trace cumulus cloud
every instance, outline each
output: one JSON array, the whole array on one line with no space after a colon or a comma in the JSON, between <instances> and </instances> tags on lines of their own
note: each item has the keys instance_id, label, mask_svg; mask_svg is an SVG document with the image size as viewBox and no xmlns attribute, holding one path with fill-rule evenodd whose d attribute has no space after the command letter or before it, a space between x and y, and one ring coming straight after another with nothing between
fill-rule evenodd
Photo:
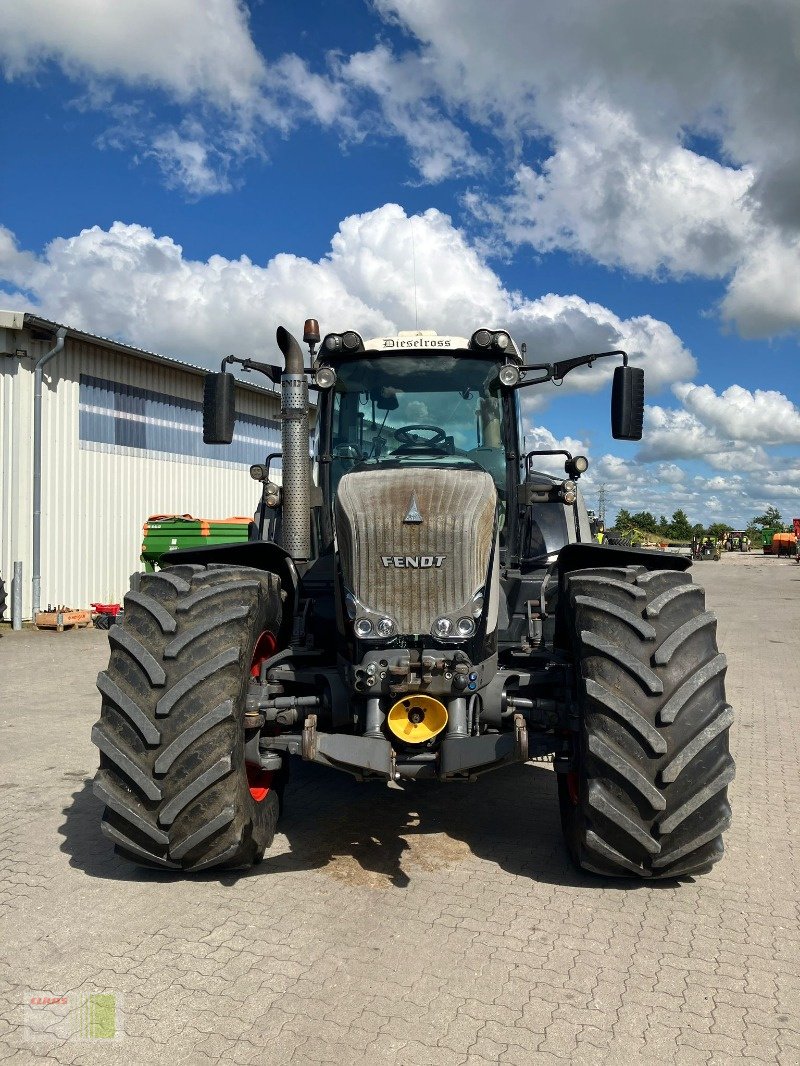
<instances>
[{"instance_id":1,"label":"cumulus cloud","mask_svg":"<svg viewBox=\"0 0 800 1066\"><path fill-rule=\"evenodd\" d=\"M344 219L333 237L329 253L316 262L283 252L261 266L244 257L232 261L217 254L205 262L190 260L169 236L157 236L145 226L115 222L107 231L97 226L70 237L53 240L40 258L18 249L9 230L0 239L0 275L34 297L38 309L56 320L211 365L234 344L254 354L271 350L275 326L281 322L297 328L309 314L319 318L326 330L357 328L367 337L414 327L417 315L421 327L462 335L481 325L505 326L519 343L527 343L529 362L542 362L566 356L625 347L636 364L644 367L651 393L695 374L694 359L668 325L645 315L623 320L606 308L573 295L549 295L533 300L508 290L449 217L432 209L410 219L399 205L388 204L376 210ZM613 367L599 363L590 371L574 371L562 387L576 391L606 389ZM540 396L554 396L551 385ZM413 263L416 251L416 294Z\"/></svg>"},{"instance_id":2,"label":"cumulus cloud","mask_svg":"<svg viewBox=\"0 0 800 1066\"><path fill-rule=\"evenodd\" d=\"M7 79L36 76L44 62L56 62L68 77L82 86L82 91L71 103L78 111L101 111L111 123L97 140L97 145L130 151L135 162L153 158L162 171L168 186L182 188L193 198L232 189L231 169L253 155L263 154L263 134L270 128L285 134L301 121L310 119L326 126L339 121L343 135L356 134L342 83L311 70L302 58L289 53L267 64L250 35L248 9L242 0L169 0L121 0L100 4L92 0L30 0L25 5L0 4L0 65ZM177 126L163 126L137 96L117 99L120 86L137 94L154 89L181 108L183 119Z\"/></svg>"},{"instance_id":3,"label":"cumulus cloud","mask_svg":"<svg viewBox=\"0 0 800 1066\"><path fill-rule=\"evenodd\" d=\"M724 276L736 266L746 242L755 230L749 210L742 205L753 177L750 169L733 169L696 154L672 140L644 139L629 117L588 100L570 102L569 115L555 138L555 151L537 169L523 164L516 172L514 192L497 207L486 201L474 204L477 213L500 225L515 244L528 243L541 252L561 248L590 256L607 266L621 266L640 274Z\"/></svg>"},{"instance_id":4,"label":"cumulus cloud","mask_svg":"<svg viewBox=\"0 0 800 1066\"><path fill-rule=\"evenodd\" d=\"M765 336L800 327L800 304L790 280L800 272L800 212L796 176L800 168L800 126L796 120L796 101L800 96L800 69L795 44L800 32L800 9L796 5L737 0L723 9L686 0L672 2L667 19L659 6L615 0L599 5L589 0L505 0L502 18L481 0L378 0L379 11L417 37L417 44L395 62L424 64L429 78L412 83L420 105L435 106L453 121L472 121L498 137L516 162L513 192L498 203L486 190L473 191L467 202L513 242L528 242L541 251L561 247L641 274L735 276L721 311L745 336ZM375 81L371 87L379 94L390 91ZM413 130L397 130L413 142Z\"/></svg>"},{"instance_id":5,"label":"cumulus cloud","mask_svg":"<svg viewBox=\"0 0 800 1066\"><path fill-rule=\"evenodd\" d=\"M26 4L5 4L0 7L0 55L8 78L32 73L47 60L55 60L70 76L118 80L133 86L150 85L165 89L180 100L201 96L224 107L253 105L265 74L265 64L250 36L246 6L238 0L206 0L200 5L191 0L119 0L101 5L94 0L26 0Z\"/></svg>"},{"instance_id":6,"label":"cumulus cloud","mask_svg":"<svg viewBox=\"0 0 800 1066\"><path fill-rule=\"evenodd\" d=\"M688 412L720 437L763 444L800 443L800 411L794 403L782 393L772 390L756 390L752 392L734 384L718 395L710 386L679 383L672 388Z\"/></svg>"}]
</instances>

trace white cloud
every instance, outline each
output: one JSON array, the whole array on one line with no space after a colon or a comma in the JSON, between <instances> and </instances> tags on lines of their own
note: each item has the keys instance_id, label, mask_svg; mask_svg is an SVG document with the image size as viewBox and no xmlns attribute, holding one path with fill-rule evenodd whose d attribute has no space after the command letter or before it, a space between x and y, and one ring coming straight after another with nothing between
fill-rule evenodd
<instances>
[{"instance_id":1,"label":"white cloud","mask_svg":"<svg viewBox=\"0 0 800 1066\"><path fill-rule=\"evenodd\" d=\"M478 169L480 160L471 147L467 134L453 122L444 117L437 108L425 100L426 95L435 93L434 73L424 58L409 55L397 61L386 46L380 44L372 51L353 55L339 65L338 74L346 82L359 89L367 89L377 95L381 107L383 119L394 132L406 140L411 153L411 159L425 181L434 182Z\"/></svg>"},{"instance_id":2,"label":"white cloud","mask_svg":"<svg viewBox=\"0 0 800 1066\"><path fill-rule=\"evenodd\" d=\"M639 273L725 277L736 272L721 312L746 336L766 336L800 327L800 298L791 280L800 273L800 209L796 176L800 169L800 126L796 118L800 73L796 42L800 36L800 6L740 0L721 9L689 0L674 0L667 19L659 5L612 0L599 5L591 0L506 0L501 18L496 7L477 0L378 0L378 10L416 36L418 42L395 63L424 65L429 80L413 82L419 104L437 108L452 122L473 121L497 136L517 165L514 192L497 203L487 202L487 191L474 190L467 201L512 241L529 242L539 250L562 248ZM379 94L391 91L376 81L370 86ZM551 146L543 156L542 140Z\"/></svg>"},{"instance_id":3,"label":"white cloud","mask_svg":"<svg viewBox=\"0 0 800 1066\"><path fill-rule=\"evenodd\" d=\"M201 136L185 136L176 129L167 129L156 135L148 152L155 157L167 179L167 184L184 188L189 195L198 197L231 190L231 184L225 173L230 157L208 145Z\"/></svg>"},{"instance_id":4,"label":"white cloud","mask_svg":"<svg viewBox=\"0 0 800 1066\"><path fill-rule=\"evenodd\" d=\"M735 267L746 241L756 228L743 201L753 177L749 170L726 167L686 149L672 139L645 138L632 124L631 117L587 99L571 101L555 142L555 152L536 169L523 164L515 174L515 192L496 208L483 204L483 214L502 224L508 237L516 243L528 243L541 252L561 248L588 255L604 265L621 266L640 274L668 273L678 277L688 274L723 276Z\"/></svg>"},{"instance_id":5,"label":"white cloud","mask_svg":"<svg viewBox=\"0 0 800 1066\"><path fill-rule=\"evenodd\" d=\"M96 144L132 152L134 163L150 157L160 166L169 187L182 187L192 198L231 190L230 169L253 155L263 154L262 139L267 128L287 133L301 121L310 119L327 126L339 121L343 135L356 135L343 84L312 71L301 57L288 53L268 65L250 35L247 6L240 0L116 0L112 3L89 0L29 0L24 4L0 4L0 65L7 79L36 76L44 63L54 61L83 91L71 103L78 111L99 110L111 123ZM183 117L176 127L162 127L139 98L118 100L120 85L138 94L155 89L180 106Z\"/></svg>"},{"instance_id":6,"label":"white cloud","mask_svg":"<svg viewBox=\"0 0 800 1066\"><path fill-rule=\"evenodd\" d=\"M734 384L718 394L709 386L677 383L672 389L688 411L720 437L763 444L800 443L800 410L782 393L772 390L756 390L752 392Z\"/></svg>"},{"instance_id":7,"label":"white cloud","mask_svg":"<svg viewBox=\"0 0 800 1066\"><path fill-rule=\"evenodd\" d=\"M534 301L507 289L449 217L433 209L409 219L400 206L388 204L376 210L344 219L332 240L330 253L316 262L283 252L262 266L244 257L233 261L217 255L204 262L187 259L175 241L141 226L115 222L108 231L96 226L50 243L41 258L17 249L8 230L0 243L7 260L0 259L0 275L31 294L45 315L92 332L122 337L136 344L214 364L221 353L234 346L254 354L271 349L275 326L281 322L296 328L311 314L320 319L326 331L354 327L369 336L415 326L415 307L420 326L462 335L482 325L505 326L519 342L527 342L529 362L545 362L562 357L626 346L634 362L644 367L651 391L684 379L696 372L693 358L666 324L646 316L623 320L604 307L575 296L548 295ZM602 363L572 373L563 388L576 391L607 389L612 366ZM556 395L552 385L524 390L545 400ZM416 254L416 296L414 285L414 249Z\"/></svg>"},{"instance_id":8,"label":"white cloud","mask_svg":"<svg viewBox=\"0 0 800 1066\"><path fill-rule=\"evenodd\" d=\"M727 439L705 424L691 412L683 409L669 409L656 405L645 407L645 430L642 444L637 453L637 460L647 463L660 460L703 460L716 469L725 470L763 470L769 463L767 452L761 445L750 444L732 437Z\"/></svg>"},{"instance_id":9,"label":"white cloud","mask_svg":"<svg viewBox=\"0 0 800 1066\"><path fill-rule=\"evenodd\" d=\"M724 318L735 324L743 336L751 338L767 337L800 329L800 239L783 236L775 232L762 232L756 236L744 254L734 274L721 305L721 312Z\"/></svg>"},{"instance_id":10,"label":"white cloud","mask_svg":"<svg viewBox=\"0 0 800 1066\"><path fill-rule=\"evenodd\" d=\"M198 96L224 107L241 107L255 103L266 67L250 36L246 6L238 0L168 0L116 0L112 3L98 3L94 0L28 0L23 4L0 5L0 55L8 78L35 72L47 59L57 61L68 75L83 78L110 78L135 86L149 85L164 89L182 101Z\"/></svg>"}]
</instances>

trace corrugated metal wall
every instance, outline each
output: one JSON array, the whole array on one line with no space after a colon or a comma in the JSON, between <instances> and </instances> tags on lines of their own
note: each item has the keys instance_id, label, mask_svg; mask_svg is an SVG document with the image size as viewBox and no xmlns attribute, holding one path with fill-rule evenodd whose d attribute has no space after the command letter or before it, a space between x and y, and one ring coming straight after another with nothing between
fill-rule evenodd
<instances>
[{"instance_id":1,"label":"corrugated metal wall","mask_svg":"<svg viewBox=\"0 0 800 1066\"><path fill-rule=\"evenodd\" d=\"M63 352L46 366L43 395L42 536L41 605L60 603L83 608L93 601L119 602L128 587L129 575L140 567L142 523L152 514L188 513L205 518L252 515L258 499L258 486L251 480L246 466L224 462L225 448L220 447L220 462L185 456L157 457L135 449L93 444L79 440L80 374L88 375L191 400L202 401L202 376L68 338ZM23 616L30 617L31 595L33 363L52 343L31 341L30 336L20 333L28 359L0 357L0 460L2 471L2 515L0 519L0 571L10 586L13 559L23 560ZM236 409L247 414L276 420L280 403L276 396L239 388ZM273 446L266 440L263 448L254 444L251 462L260 462Z\"/></svg>"}]
</instances>

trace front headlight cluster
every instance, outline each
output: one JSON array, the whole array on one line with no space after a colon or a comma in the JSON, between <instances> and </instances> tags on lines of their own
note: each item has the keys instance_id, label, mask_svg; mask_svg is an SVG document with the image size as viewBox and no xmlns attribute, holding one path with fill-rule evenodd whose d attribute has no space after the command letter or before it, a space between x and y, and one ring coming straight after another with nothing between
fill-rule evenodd
<instances>
[{"instance_id":1,"label":"front headlight cluster","mask_svg":"<svg viewBox=\"0 0 800 1066\"><path fill-rule=\"evenodd\" d=\"M348 616L353 623L354 634L361 640L376 640L393 638L397 633L397 626L395 620L390 616L372 611L360 602L348 589L345 594L345 606Z\"/></svg>"},{"instance_id":2,"label":"front headlight cluster","mask_svg":"<svg viewBox=\"0 0 800 1066\"><path fill-rule=\"evenodd\" d=\"M483 588L476 592L469 604L451 616L440 616L434 622L431 628L431 634L438 640L463 640L468 639L474 635L483 610L485 590Z\"/></svg>"}]
</instances>

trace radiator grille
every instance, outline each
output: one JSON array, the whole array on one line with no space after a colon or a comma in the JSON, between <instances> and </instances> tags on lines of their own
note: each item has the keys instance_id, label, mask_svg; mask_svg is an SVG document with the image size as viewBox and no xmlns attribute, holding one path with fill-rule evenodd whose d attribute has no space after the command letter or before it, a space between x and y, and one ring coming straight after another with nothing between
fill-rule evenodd
<instances>
[{"instance_id":1,"label":"radiator grille","mask_svg":"<svg viewBox=\"0 0 800 1066\"><path fill-rule=\"evenodd\" d=\"M483 471L426 468L353 472L342 477L336 503L337 542L345 583L362 604L374 611L385 612L395 618L401 633L427 634L435 617L461 610L487 579L493 536L497 494L491 476ZM424 568L384 565L383 557L445 557L441 566ZM414 496L423 522L404 523Z\"/></svg>"}]
</instances>

